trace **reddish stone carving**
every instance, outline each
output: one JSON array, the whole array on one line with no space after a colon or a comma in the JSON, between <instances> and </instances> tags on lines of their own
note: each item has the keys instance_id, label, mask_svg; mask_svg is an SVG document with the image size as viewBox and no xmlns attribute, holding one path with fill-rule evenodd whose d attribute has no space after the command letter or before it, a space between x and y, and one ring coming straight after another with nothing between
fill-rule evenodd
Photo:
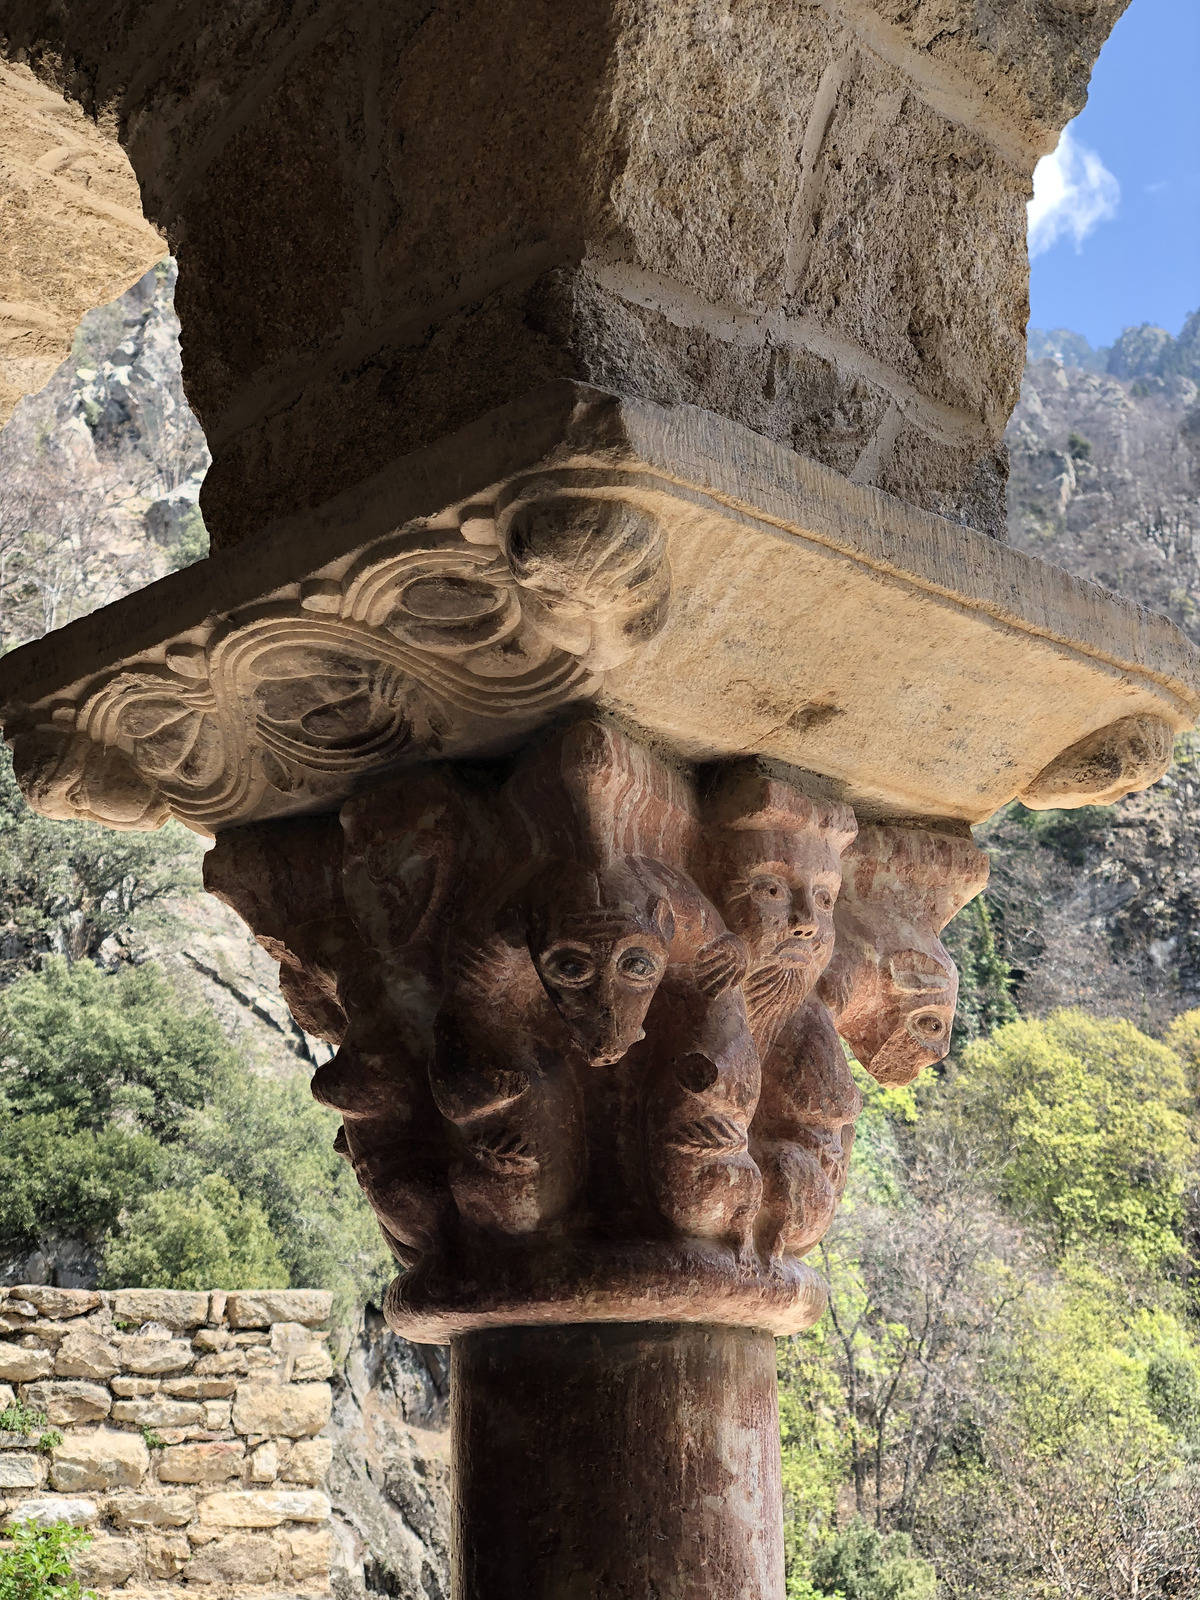
<instances>
[{"instance_id":1,"label":"reddish stone carving","mask_svg":"<svg viewBox=\"0 0 1200 1600\"><path fill-rule=\"evenodd\" d=\"M858 1060L883 1084L910 1083L924 1066L940 1061L949 1050L958 983L957 969L937 936L960 908L982 890L987 880L988 858L966 838L910 828L876 826L863 828L843 861L843 892L836 914L836 953L819 989Z\"/></svg>"},{"instance_id":2,"label":"reddish stone carving","mask_svg":"<svg viewBox=\"0 0 1200 1600\"><path fill-rule=\"evenodd\" d=\"M387 1306L395 1326L421 1339L507 1323L661 1319L731 1323L785 1331L809 1325L823 1306L823 1286L801 1257L823 1235L841 1195L860 1101L834 1022L873 1068L912 1064L896 999L942 1017L952 971L935 934L978 877L971 845L908 829L857 829L851 810L745 764L718 772L702 794L697 779L612 727L587 718L555 734L502 768L434 765L352 799L333 817L261 825L224 834L208 858L208 885L243 913L281 963L295 1014L340 1047L314 1078L314 1094L344 1117L339 1140L406 1271L393 1286ZM843 859L850 862L851 897L839 907Z\"/></svg>"}]
</instances>

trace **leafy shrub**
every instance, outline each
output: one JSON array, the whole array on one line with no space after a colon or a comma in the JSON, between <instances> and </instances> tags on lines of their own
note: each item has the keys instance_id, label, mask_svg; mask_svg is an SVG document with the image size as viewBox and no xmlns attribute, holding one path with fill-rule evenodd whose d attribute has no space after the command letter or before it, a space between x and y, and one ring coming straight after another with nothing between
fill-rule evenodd
<instances>
[{"instance_id":1,"label":"leafy shrub","mask_svg":"<svg viewBox=\"0 0 1200 1600\"><path fill-rule=\"evenodd\" d=\"M812 1584L817 1595L838 1597L842 1600L935 1600L937 1585L936 1572L930 1563L912 1554L911 1536L906 1533L883 1534L857 1517L818 1547L812 1562Z\"/></svg>"},{"instance_id":2,"label":"leafy shrub","mask_svg":"<svg viewBox=\"0 0 1200 1600\"><path fill-rule=\"evenodd\" d=\"M15 1433L26 1436L45 1425L47 1418L44 1414L26 1405L21 1400L17 1400L0 1413L0 1431Z\"/></svg>"},{"instance_id":3,"label":"leafy shrub","mask_svg":"<svg viewBox=\"0 0 1200 1600\"><path fill-rule=\"evenodd\" d=\"M265 1289L287 1287L290 1279L262 1207L252 1200L244 1200L225 1177L211 1173L192 1189L162 1191L144 1196L105 1251L104 1283L113 1286L183 1289L234 1288Z\"/></svg>"},{"instance_id":4,"label":"leafy shrub","mask_svg":"<svg viewBox=\"0 0 1200 1600\"><path fill-rule=\"evenodd\" d=\"M0 996L0 1109L22 1117L65 1113L73 1129L101 1130L113 1125L145 1132L166 1143L178 1138L185 1113L201 1106L233 1069L235 1058L211 1012L184 1009L160 969L152 963L123 969L117 977L106 976L88 962L69 967L63 958L54 958L40 972L22 977Z\"/></svg>"},{"instance_id":5,"label":"leafy shrub","mask_svg":"<svg viewBox=\"0 0 1200 1600\"><path fill-rule=\"evenodd\" d=\"M73 1575L71 1560L74 1551L91 1542L92 1535L63 1523L40 1527L31 1520L12 1527L9 1534L10 1545L7 1551L0 1546L0 1600L80 1600L85 1593L89 1600L96 1600L92 1591L84 1591Z\"/></svg>"}]
</instances>

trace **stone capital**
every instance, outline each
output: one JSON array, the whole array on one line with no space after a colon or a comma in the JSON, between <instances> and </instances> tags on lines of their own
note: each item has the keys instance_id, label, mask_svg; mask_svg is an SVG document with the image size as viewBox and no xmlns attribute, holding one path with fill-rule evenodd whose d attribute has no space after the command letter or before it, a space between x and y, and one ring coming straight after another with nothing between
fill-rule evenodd
<instances>
[{"instance_id":1,"label":"stone capital","mask_svg":"<svg viewBox=\"0 0 1200 1600\"><path fill-rule=\"evenodd\" d=\"M432 765L348 799L338 815L227 830L206 860L206 885L240 912L282 964L285 990L298 1020L339 1047L314 1077L314 1094L344 1117L338 1146L353 1165L403 1271L387 1297L388 1318L405 1335L430 1342L480 1328L547 1323L668 1320L794 1331L812 1323L824 1305L824 1286L803 1258L826 1230L841 1194L860 1101L838 1030L885 1081L903 1081L947 1051L956 977L937 932L986 881L986 858L964 837L907 827L859 827L852 808L750 762L698 768L666 758L613 723L590 717L552 731L511 762Z\"/></svg>"}]
</instances>

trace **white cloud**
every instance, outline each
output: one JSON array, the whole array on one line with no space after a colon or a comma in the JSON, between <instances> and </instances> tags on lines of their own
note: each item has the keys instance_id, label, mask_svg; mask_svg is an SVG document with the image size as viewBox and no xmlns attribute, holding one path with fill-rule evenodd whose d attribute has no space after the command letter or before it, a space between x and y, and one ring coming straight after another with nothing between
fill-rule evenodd
<instances>
[{"instance_id":1,"label":"white cloud","mask_svg":"<svg viewBox=\"0 0 1200 1600\"><path fill-rule=\"evenodd\" d=\"M1034 173L1034 195L1027 208L1029 254L1031 258L1048 249L1061 237L1073 233L1077 253L1088 234L1101 222L1115 217L1120 194L1118 181L1095 152L1076 142L1068 125L1063 131L1055 151L1039 161Z\"/></svg>"}]
</instances>

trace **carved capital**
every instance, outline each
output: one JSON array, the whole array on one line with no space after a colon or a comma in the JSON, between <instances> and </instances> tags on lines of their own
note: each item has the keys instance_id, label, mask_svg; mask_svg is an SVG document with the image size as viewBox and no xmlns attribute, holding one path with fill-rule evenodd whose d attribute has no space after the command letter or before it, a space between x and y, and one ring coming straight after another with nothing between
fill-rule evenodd
<instances>
[{"instance_id":1,"label":"carved capital","mask_svg":"<svg viewBox=\"0 0 1200 1600\"><path fill-rule=\"evenodd\" d=\"M810 1325L825 1304L822 1283L803 1259L828 1226L843 1188L860 1100L838 1032L885 1081L904 1081L930 1054L921 1021L936 1013L948 1041L956 977L935 933L983 881L986 861L967 840L905 828L858 828L852 809L746 763L700 773L670 762L613 727L589 718L556 732L508 766L430 765L345 802L339 815L266 824L224 833L205 865L209 888L241 912L282 965L285 993L302 1024L337 1043L337 1055L314 1076L314 1094L344 1117L340 1140L404 1270L390 1290L387 1313L398 1331L428 1341L480 1326L600 1320L706 1321L791 1331Z\"/></svg>"}]
</instances>

